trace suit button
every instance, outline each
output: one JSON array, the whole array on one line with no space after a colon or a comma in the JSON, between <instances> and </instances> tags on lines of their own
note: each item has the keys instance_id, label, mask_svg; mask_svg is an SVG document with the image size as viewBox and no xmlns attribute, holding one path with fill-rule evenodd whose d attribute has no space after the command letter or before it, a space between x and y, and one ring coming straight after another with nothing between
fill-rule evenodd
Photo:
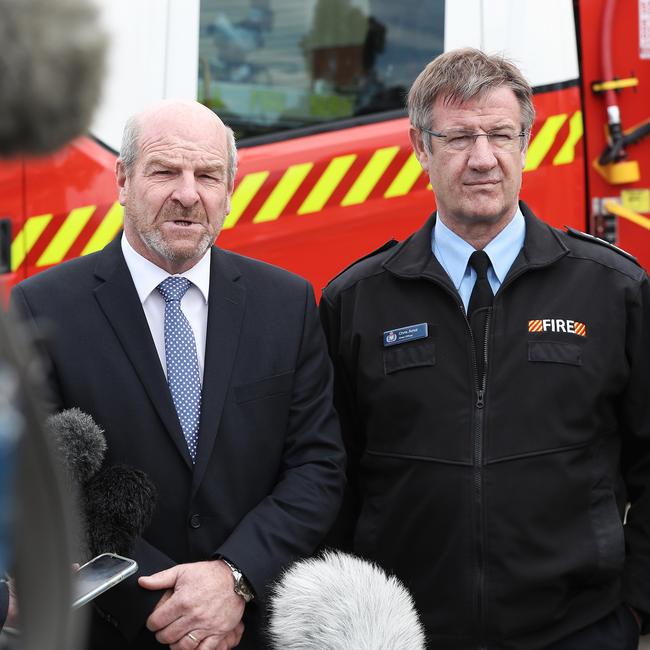
<instances>
[{"instance_id":1,"label":"suit button","mask_svg":"<svg viewBox=\"0 0 650 650\"><path fill-rule=\"evenodd\" d=\"M201 524L201 520L200 515L196 514L193 514L190 518L190 526L195 529L196 529L200 528Z\"/></svg>"}]
</instances>

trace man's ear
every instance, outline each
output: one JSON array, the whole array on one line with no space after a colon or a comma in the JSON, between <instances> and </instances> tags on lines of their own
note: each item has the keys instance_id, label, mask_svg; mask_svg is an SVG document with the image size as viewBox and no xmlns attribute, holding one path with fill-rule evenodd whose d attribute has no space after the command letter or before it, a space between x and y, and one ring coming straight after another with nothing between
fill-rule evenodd
<instances>
[{"instance_id":1,"label":"man's ear","mask_svg":"<svg viewBox=\"0 0 650 650\"><path fill-rule=\"evenodd\" d=\"M429 163L429 157L430 155L425 146L423 138L424 136L421 130L411 126L409 130L409 136L414 153L423 170L428 173Z\"/></svg>"},{"instance_id":2,"label":"man's ear","mask_svg":"<svg viewBox=\"0 0 650 650\"><path fill-rule=\"evenodd\" d=\"M121 159L118 158L116 162L115 169L116 180L119 193L119 202L123 207L126 201L126 197L128 190L129 181L124 164Z\"/></svg>"}]
</instances>

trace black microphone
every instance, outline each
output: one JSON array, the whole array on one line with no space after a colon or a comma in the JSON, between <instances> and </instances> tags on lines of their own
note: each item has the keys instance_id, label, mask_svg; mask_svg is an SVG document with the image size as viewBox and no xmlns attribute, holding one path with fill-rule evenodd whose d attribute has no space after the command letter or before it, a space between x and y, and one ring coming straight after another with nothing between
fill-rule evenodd
<instances>
[{"instance_id":1,"label":"black microphone","mask_svg":"<svg viewBox=\"0 0 650 650\"><path fill-rule=\"evenodd\" d=\"M92 556L107 552L111 552L126 556L132 555L135 540L142 534L151 521L155 507L157 496L157 490L144 471L124 465L113 465L102 470L87 483L83 492L84 514L87 523L86 534L87 543Z\"/></svg>"},{"instance_id":2,"label":"black microphone","mask_svg":"<svg viewBox=\"0 0 650 650\"><path fill-rule=\"evenodd\" d=\"M78 494L78 507L82 531L78 551L80 563L104 552L112 552L127 556L132 553L135 539L142 534L151 521L155 507L157 492L155 486L143 471L124 465L112 465L101 469L107 446L103 431L88 414L75 407L50 416L47 420L46 427L64 467L67 477Z\"/></svg>"},{"instance_id":3,"label":"black microphone","mask_svg":"<svg viewBox=\"0 0 650 650\"><path fill-rule=\"evenodd\" d=\"M0 0L0 156L8 156L20 153L41 154L53 152L77 136L87 131L99 98L104 74L104 61L107 39L99 23L98 10L90 0Z\"/></svg>"},{"instance_id":4,"label":"black microphone","mask_svg":"<svg viewBox=\"0 0 650 650\"><path fill-rule=\"evenodd\" d=\"M381 568L357 557L339 552L327 551L320 557L303 560L290 566L271 589L270 601L269 636L274 650L375 650L382 648L393 650L425 650L425 636L411 595L396 577L387 575Z\"/></svg>"}]
</instances>

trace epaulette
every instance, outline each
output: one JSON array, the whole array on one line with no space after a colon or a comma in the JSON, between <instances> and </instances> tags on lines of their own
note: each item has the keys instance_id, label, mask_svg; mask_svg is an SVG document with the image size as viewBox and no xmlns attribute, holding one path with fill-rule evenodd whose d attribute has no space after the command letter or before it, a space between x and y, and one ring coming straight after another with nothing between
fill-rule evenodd
<instances>
[{"instance_id":1,"label":"epaulette","mask_svg":"<svg viewBox=\"0 0 650 650\"><path fill-rule=\"evenodd\" d=\"M595 236L575 229L567 226L564 227L570 236L597 244L608 248L625 257L639 266L641 266L637 258L626 251L607 241Z\"/></svg>"},{"instance_id":2,"label":"epaulette","mask_svg":"<svg viewBox=\"0 0 650 650\"><path fill-rule=\"evenodd\" d=\"M356 260L350 264L332 278L332 280L337 278L344 273L349 269L361 262L393 247L399 243L397 240L391 239L375 250Z\"/></svg>"}]
</instances>

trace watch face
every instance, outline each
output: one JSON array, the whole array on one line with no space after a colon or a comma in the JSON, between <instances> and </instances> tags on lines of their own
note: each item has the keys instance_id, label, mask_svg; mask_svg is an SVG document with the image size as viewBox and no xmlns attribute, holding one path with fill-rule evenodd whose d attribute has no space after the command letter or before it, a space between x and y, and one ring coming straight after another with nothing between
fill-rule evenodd
<instances>
[{"instance_id":1,"label":"watch face","mask_svg":"<svg viewBox=\"0 0 650 650\"><path fill-rule=\"evenodd\" d=\"M246 602L250 602L253 598L253 594L242 575L242 577L235 583L235 592L239 595L243 597Z\"/></svg>"}]
</instances>

